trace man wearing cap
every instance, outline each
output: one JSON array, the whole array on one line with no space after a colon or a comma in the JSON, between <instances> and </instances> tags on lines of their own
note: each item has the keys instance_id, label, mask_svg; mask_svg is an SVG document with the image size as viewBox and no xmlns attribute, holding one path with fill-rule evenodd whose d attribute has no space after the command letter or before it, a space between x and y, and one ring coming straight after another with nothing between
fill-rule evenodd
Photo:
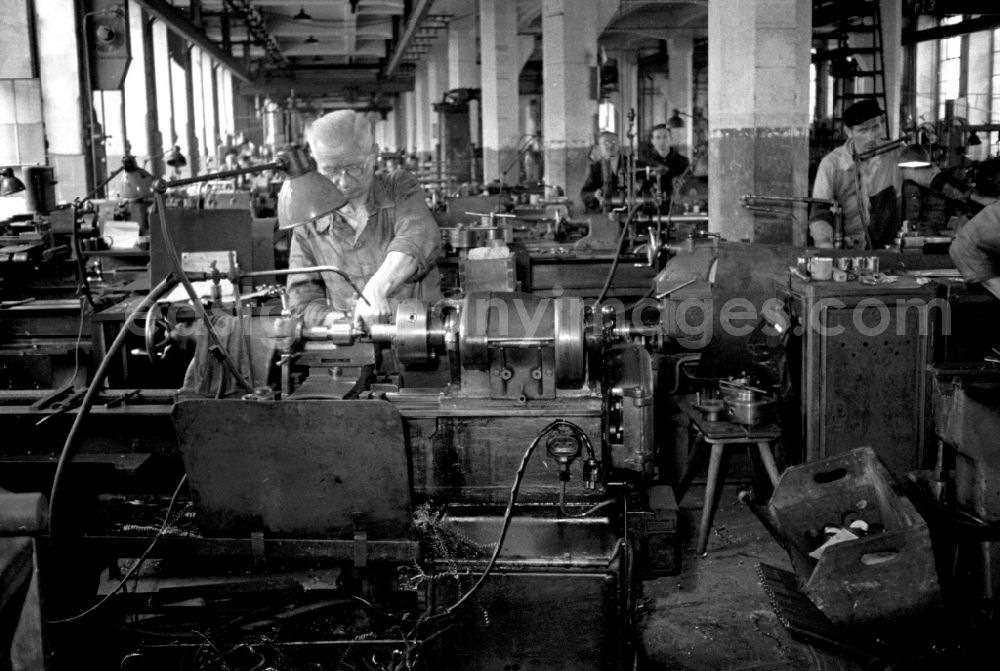
<instances>
[{"instance_id":1,"label":"man wearing cap","mask_svg":"<svg viewBox=\"0 0 1000 671\"><path fill-rule=\"evenodd\" d=\"M375 172L378 148L373 139L370 121L350 110L339 110L317 119L305 133L319 172L333 181L349 201L337 212L294 229L290 245L289 269L329 264L343 270L361 290L363 298L358 297L343 278L331 273L294 274L289 276L288 291L290 306L294 313L302 315L306 325L329 325L336 317L352 314L356 326L363 328L388 317L402 299L413 298L432 304L441 298L440 277L435 262L440 252L440 231L426 204L424 193L412 174L401 168L391 173Z\"/></svg>"},{"instance_id":2,"label":"man wearing cap","mask_svg":"<svg viewBox=\"0 0 1000 671\"><path fill-rule=\"evenodd\" d=\"M901 168L898 164L901 148L862 160L858 156L884 143L883 111L874 99L864 99L848 107L844 112L843 119L847 141L826 155L821 161L814 182L812 198L835 201L842 210L844 234L843 247L877 249L893 242L900 225L900 198L902 181L909 180L950 198L964 200L964 194L936 168ZM813 205L809 227L813 243L816 247L834 247L835 218L830 205Z\"/></svg>"}]
</instances>

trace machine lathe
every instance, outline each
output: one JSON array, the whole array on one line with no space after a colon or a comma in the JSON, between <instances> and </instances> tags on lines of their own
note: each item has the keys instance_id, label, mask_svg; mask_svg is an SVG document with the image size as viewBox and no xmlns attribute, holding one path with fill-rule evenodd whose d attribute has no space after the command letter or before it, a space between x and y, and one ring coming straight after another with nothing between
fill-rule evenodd
<instances>
[{"instance_id":1,"label":"machine lathe","mask_svg":"<svg viewBox=\"0 0 1000 671\"><path fill-rule=\"evenodd\" d=\"M486 291L432 305L404 300L391 322L357 330L348 319L309 329L287 312L243 319L221 339L225 344L256 342L232 356L244 372L253 352L266 351L267 374L256 368L257 390L220 399L188 391L175 397L141 391L115 404L116 392L104 391L91 398L79 457L67 468L52 506L52 560L61 578L52 584L77 586L48 596L51 635L82 648L111 626L117 630L106 660L138 668L298 668L611 669L631 667L637 653L633 620L641 578L677 569L676 508L670 487L660 482L654 432L654 375L643 335L655 331L611 310L596 311L578 298ZM8 398L9 422L29 422L36 415L13 406ZM64 429L73 415L67 412L50 423ZM555 642L573 636L571 648ZM230 379L221 389L240 390ZM75 617L105 599L91 614Z\"/></svg>"}]
</instances>

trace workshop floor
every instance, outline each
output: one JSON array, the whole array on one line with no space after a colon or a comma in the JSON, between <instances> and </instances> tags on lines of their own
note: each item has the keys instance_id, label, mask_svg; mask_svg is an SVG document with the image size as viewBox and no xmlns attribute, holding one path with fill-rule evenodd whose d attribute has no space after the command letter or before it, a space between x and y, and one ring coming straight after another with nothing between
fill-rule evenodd
<instances>
[{"instance_id":1,"label":"workshop floor","mask_svg":"<svg viewBox=\"0 0 1000 671\"><path fill-rule=\"evenodd\" d=\"M679 521L683 550L681 574L646 582L644 587L645 611L641 627L649 671L781 671L790 670L856 671L859 667L833 654L793 639L777 619L757 576L758 561L791 571L788 557L747 507L737 501L738 486L727 486L724 490L705 556L698 556L694 549L704 492L704 487L693 486L681 503Z\"/></svg>"}]
</instances>

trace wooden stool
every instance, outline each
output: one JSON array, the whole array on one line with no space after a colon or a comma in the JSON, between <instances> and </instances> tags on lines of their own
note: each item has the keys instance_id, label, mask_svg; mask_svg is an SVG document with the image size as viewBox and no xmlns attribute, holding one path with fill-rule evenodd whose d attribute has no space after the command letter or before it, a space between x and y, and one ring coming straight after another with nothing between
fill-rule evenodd
<instances>
[{"instance_id":1,"label":"wooden stool","mask_svg":"<svg viewBox=\"0 0 1000 671\"><path fill-rule=\"evenodd\" d=\"M679 406L685 411L696 434L687 465L675 491L678 504L682 500L693 479L705 452L709 450L709 459L705 495L697 547L697 554L705 553L725 474L722 467L724 449L731 445L756 445L772 486L776 486L779 478L779 473L772 451L772 445L781 435L780 427L775 424L748 426L721 421L715 422L705 420L701 413L684 401Z\"/></svg>"}]
</instances>

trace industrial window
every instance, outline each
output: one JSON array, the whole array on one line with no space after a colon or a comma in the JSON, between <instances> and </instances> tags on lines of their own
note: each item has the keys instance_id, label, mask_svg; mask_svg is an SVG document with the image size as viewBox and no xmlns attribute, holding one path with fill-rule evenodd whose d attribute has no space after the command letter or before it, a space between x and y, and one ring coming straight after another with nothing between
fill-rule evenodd
<instances>
[{"instance_id":1,"label":"industrial window","mask_svg":"<svg viewBox=\"0 0 1000 671\"><path fill-rule=\"evenodd\" d=\"M938 75L938 119L945 119L945 101L957 99L961 94L961 72L962 36L958 36L940 40L939 44ZM962 21L962 15L944 17L941 21L942 26L954 25Z\"/></svg>"},{"instance_id":2,"label":"industrial window","mask_svg":"<svg viewBox=\"0 0 1000 671\"><path fill-rule=\"evenodd\" d=\"M992 33L992 60L990 96L990 123L1000 123L1000 28L995 28ZM1000 140L1000 133L993 131L988 134L989 155L1000 153L1000 149L997 145Z\"/></svg>"},{"instance_id":3,"label":"industrial window","mask_svg":"<svg viewBox=\"0 0 1000 671\"><path fill-rule=\"evenodd\" d=\"M617 115L614 103L606 99L602 99L599 104L598 115L598 123L600 131L604 131L617 132Z\"/></svg>"}]
</instances>

